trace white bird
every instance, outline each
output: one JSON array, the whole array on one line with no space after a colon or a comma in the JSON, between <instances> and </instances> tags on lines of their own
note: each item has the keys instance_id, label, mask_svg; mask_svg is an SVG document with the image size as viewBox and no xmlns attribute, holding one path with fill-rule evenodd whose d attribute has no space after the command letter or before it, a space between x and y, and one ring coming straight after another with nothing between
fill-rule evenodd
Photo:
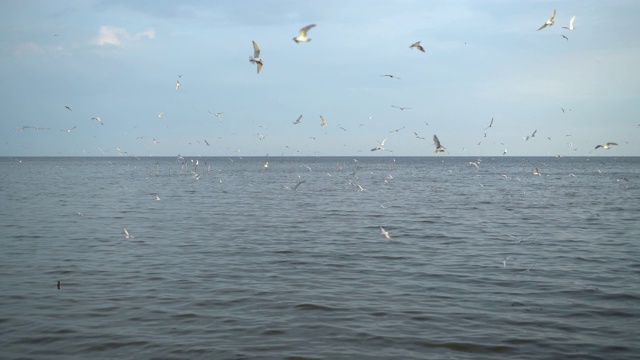
<instances>
[{"instance_id":1,"label":"white bird","mask_svg":"<svg viewBox=\"0 0 640 360\"><path fill-rule=\"evenodd\" d=\"M602 148L606 150L611 149L609 148L613 145L618 145L617 143L613 142L608 142L604 145L597 145L595 148L595 149Z\"/></svg>"},{"instance_id":2,"label":"white bird","mask_svg":"<svg viewBox=\"0 0 640 360\"><path fill-rule=\"evenodd\" d=\"M571 31L575 30L574 29L574 22L576 18L575 14L574 16L572 16L569 23L569 27L563 27L561 28L567 29Z\"/></svg>"},{"instance_id":3,"label":"white bird","mask_svg":"<svg viewBox=\"0 0 640 360\"><path fill-rule=\"evenodd\" d=\"M321 126L327 126L327 122L326 121L322 115L320 115L321 121L322 121Z\"/></svg>"},{"instance_id":4,"label":"white bird","mask_svg":"<svg viewBox=\"0 0 640 360\"><path fill-rule=\"evenodd\" d=\"M392 239L388 231L387 231L381 226L379 226L381 235L383 235L386 239L391 240L392 240Z\"/></svg>"},{"instance_id":5,"label":"white bird","mask_svg":"<svg viewBox=\"0 0 640 360\"><path fill-rule=\"evenodd\" d=\"M64 129L60 131L65 131L69 133L76 128L76 126L72 126L74 127L64 130L66 129Z\"/></svg>"},{"instance_id":6,"label":"white bird","mask_svg":"<svg viewBox=\"0 0 640 360\"><path fill-rule=\"evenodd\" d=\"M301 115L295 120L296 121L292 123L295 124L296 124L296 125L301 123L301 118L302 120L303 115Z\"/></svg>"},{"instance_id":7,"label":"white bird","mask_svg":"<svg viewBox=\"0 0 640 360\"><path fill-rule=\"evenodd\" d=\"M392 105L390 106L396 108L397 108L401 110L401 111L406 109L410 109L412 108L398 106Z\"/></svg>"},{"instance_id":8,"label":"white bird","mask_svg":"<svg viewBox=\"0 0 640 360\"><path fill-rule=\"evenodd\" d=\"M299 31L299 35L292 39L297 43L304 42L308 42L312 40L313 39L307 38L307 32L312 28L316 26L315 24L311 24L300 29Z\"/></svg>"},{"instance_id":9,"label":"white bird","mask_svg":"<svg viewBox=\"0 0 640 360\"><path fill-rule=\"evenodd\" d=\"M176 80L176 84L175 86L176 90L180 90L179 89L181 86L180 81L178 80Z\"/></svg>"},{"instance_id":10,"label":"white bird","mask_svg":"<svg viewBox=\"0 0 640 360\"><path fill-rule=\"evenodd\" d=\"M542 174L538 171L540 170L536 167L533 172L533 176L534 175L540 176Z\"/></svg>"},{"instance_id":11,"label":"white bird","mask_svg":"<svg viewBox=\"0 0 640 360\"><path fill-rule=\"evenodd\" d=\"M127 239L134 238L134 236L129 233L129 232L126 228L122 229L124 230L125 238Z\"/></svg>"},{"instance_id":12,"label":"white bird","mask_svg":"<svg viewBox=\"0 0 640 360\"><path fill-rule=\"evenodd\" d=\"M158 202L160 200L162 199L158 196L160 195L154 194L155 198Z\"/></svg>"},{"instance_id":13,"label":"white bird","mask_svg":"<svg viewBox=\"0 0 640 360\"><path fill-rule=\"evenodd\" d=\"M538 30L538 31L548 26L552 26L554 23L554 19L556 15L556 11L555 8L552 14L549 18Z\"/></svg>"},{"instance_id":14,"label":"white bird","mask_svg":"<svg viewBox=\"0 0 640 360\"><path fill-rule=\"evenodd\" d=\"M100 117L93 117L92 120L94 120L101 124L101 125L105 125L104 124Z\"/></svg>"},{"instance_id":15,"label":"white bird","mask_svg":"<svg viewBox=\"0 0 640 360\"><path fill-rule=\"evenodd\" d=\"M414 43L408 48L414 48L420 50L421 52L425 52L424 48L420 45L420 43L421 41L419 41Z\"/></svg>"},{"instance_id":16,"label":"white bird","mask_svg":"<svg viewBox=\"0 0 640 360\"><path fill-rule=\"evenodd\" d=\"M158 118L161 118L163 116L164 112L160 112L157 114Z\"/></svg>"},{"instance_id":17,"label":"white bird","mask_svg":"<svg viewBox=\"0 0 640 360\"><path fill-rule=\"evenodd\" d=\"M437 136L434 133L433 141L434 139L435 148L436 146L435 152L436 154L442 152L443 152L447 149L446 148L442 146Z\"/></svg>"},{"instance_id":18,"label":"white bird","mask_svg":"<svg viewBox=\"0 0 640 360\"><path fill-rule=\"evenodd\" d=\"M269 161L267 161L263 166L265 169L269 167Z\"/></svg>"},{"instance_id":19,"label":"white bird","mask_svg":"<svg viewBox=\"0 0 640 360\"><path fill-rule=\"evenodd\" d=\"M387 138L386 138L382 141L381 141L379 145L371 149L371 151L385 150L384 146L386 141L387 141Z\"/></svg>"},{"instance_id":20,"label":"white bird","mask_svg":"<svg viewBox=\"0 0 640 360\"><path fill-rule=\"evenodd\" d=\"M263 65L263 61L260 57L260 50L257 43L254 41L252 41L254 50L254 55L249 57L249 61L252 63L257 64L257 73L259 74L260 71Z\"/></svg>"}]
</instances>

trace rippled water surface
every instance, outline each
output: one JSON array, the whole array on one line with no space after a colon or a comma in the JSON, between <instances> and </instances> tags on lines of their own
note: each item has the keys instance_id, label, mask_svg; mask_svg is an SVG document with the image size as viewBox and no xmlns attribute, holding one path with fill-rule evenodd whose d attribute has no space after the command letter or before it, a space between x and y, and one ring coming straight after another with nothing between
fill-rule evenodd
<instances>
[{"instance_id":1,"label":"rippled water surface","mask_svg":"<svg viewBox=\"0 0 640 360\"><path fill-rule=\"evenodd\" d=\"M0 359L84 359L240 359L249 358L308 359L625 359L640 355L640 158L483 158L476 169L476 158L440 157L420 158L185 158L184 163L173 158L0 158ZM391 234L391 241L380 234L380 225ZM537 166L542 176L532 175ZM133 237L125 238L125 227Z\"/></svg>"}]
</instances>

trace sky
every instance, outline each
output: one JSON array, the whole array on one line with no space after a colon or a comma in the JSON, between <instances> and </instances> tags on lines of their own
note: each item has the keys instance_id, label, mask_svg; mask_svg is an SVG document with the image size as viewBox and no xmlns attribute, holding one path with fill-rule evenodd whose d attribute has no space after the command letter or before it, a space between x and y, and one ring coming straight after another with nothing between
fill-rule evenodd
<instances>
[{"instance_id":1,"label":"sky","mask_svg":"<svg viewBox=\"0 0 640 360\"><path fill-rule=\"evenodd\" d=\"M640 156L640 34L638 1L521 1L333 0L311 1L98 0L16 1L0 0L0 73L3 109L0 115L0 156L371 156ZM264 66L259 74L249 58L253 53L252 40L259 45ZM300 27L316 24L308 33L311 42L294 43ZM435 155L434 133L447 151ZM556 9L555 25L538 30ZM594 146L609 142L619 143L605 151ZM575 30L563 29L575 14ZM424 53L409 46L420 40ZM384 150L371 151L385 139ZM321 127L321 115L328 121Z\"/></svg>"}]
</instances>

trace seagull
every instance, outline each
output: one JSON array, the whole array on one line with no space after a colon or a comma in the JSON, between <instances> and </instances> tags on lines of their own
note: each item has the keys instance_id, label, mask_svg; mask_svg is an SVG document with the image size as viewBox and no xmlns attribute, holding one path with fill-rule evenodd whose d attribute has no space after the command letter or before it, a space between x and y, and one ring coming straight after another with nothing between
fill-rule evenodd
<instances>
[{"instance_id":1,"label":"seagull","mask_svg":"<svg viewBox=\"0 0 640 360\"><path fill-rule=\"evenodd\" d=\"M76 128L76 126L72 126L74 127L64 130L65 129L61 130L59 131L65 131L69 133Z\"/></svg>"},{"instance_id":2,"label":"seagull","mask_svg":"<svg viewBox=\"0 0 640 360\"><path fill-rule=\"evenodd\" d=\"M306 181L307 180L303 180L299 182L294 186L293 190L296 191L297 191L297 189L300 185Z\"/></svg>"},{"instance_id":3,"label":"seagull","mask_svg":"<svg viewBox=\"0 0 640 360\"><path fill-rule=\"evenodd\" d=\"M568 37L563 34L561 36L568 41L569 40Z\"/></svg>"},{"instance_id":4,"label":"seagull","mask_svg":"<svg viewBox=\"0 0 640 360\"><path fill-rule=\"evenodd\" d=\"M263 166L265 169L269 167L269 161L267 161Z\"/></svg>"},{"instance_id":5,"label":"seagull","mask_svg":"<svg viewBox=\"0 0 640 360\"><path fill-rule=\"evenodd\" d=\"M390 74L386 74L384 75L379 75L382 77L388 77L394 79L402 79L394 75Z\"/></svg>"},{"instance_id":6,"label":"seagull","mask_svg":"<svg viewBox=\"0 0 640 360\"><path fill-rule=\"evenodd\" d=\"M406 109L410 109L412 108L397 106L391 105L391 107L397 108L401 110L401 111Z\"/></svg>"},{"instance_id":7,"label":"seagull","mask_svg":"<svg viewBox=\"0 0 640 360\"><path fill-rule=\"evenodd\" d=\"M391 240L393 240L392 239L388 231L387 231L381 226L379 227L381 235L385 237L386 239Z\"/></svg>"},{"instance_id":8,"label":"seagull","mask_svg":"<svg viewBox=\"0 0 640 360\"><path fill-rule=\"evenodd\" d=\"M507 148L505 148L503 154L501 155L506 155L507 153Z\"/></svg>"},{"instance_id":9,"label":"seagull","mask_svg":"<svg viewBox=\"0 0 640 360\"><path fill-rule=\"evenodd\" d=\"M323 117L324 116L320 115L321 121L322 121L321 126L327 126L327 122L326 121Z\"/></svg>"},{"instance_id":10,"label":"seagull","mask_svg":"<svg viewBox=\"0 0 640 360\"><path fill-rule=\"evenodd\" d=\"M160 112L157 114L158 118L161 118L163 116L164 112Z\"/></svg>"},{"instance_id":11,"label":"seagull","mask_svg":"<svg viewBox=\"0 0 640 360\"><path fill-rule=\"evenodd\" d=\"M204 139L205 144L208 146L210 146L210 145L206 139Z\"/></svg>"},{"instance_id":12,"label":"seagull","mask_svg":"<svg viewBox=\"0 0 640 360\"><path fill-rule=\"evenodd\" d=\"M57 281L57 289L59 290L61 286L61 282L59 281Z\"/></svg>"},{"instance_id":13,"label":"seagull","mask_svg":"<svg viewBox=\"0 0 640 360\"><path fill-rule=\"evenodd\" d=\"M68 106L66 106L64 107L70 111L72 111L70 107Z\"/></svg>"},{"instance_id":14,"label":"seagull","mask_svg":"<svg viewBox=\"0 0 640 360\"><path fill-rule=\"evenodd\" d=\"M175 86L176 90L180 90L179 89L181 85L179 80L176 80L176 84Z\"/></svg>"},{"instance_id":15,"label":"seagull","mask_svg":"<svg viewBox=\"0 0 640 360\"><path fill-rule=\"evenodd\" d=\"M101 125L105 125L104 124L100 117L93 117L92 120L94 120L101 124Z\"/></svg>"},{"instance_id":16,"label":"seagull","mask_svg":"<svg viewBox=\"0 0 640 360\"><path fill-rule=\"evenodd\" d=\"M533 172L533 176L534 175L540 176L542 174L538 171L540 170L536 167Z\"/></svg>"},{"instance_id":17,"label":"seagull","mask_svg":"<svg viewBox=\"0 0 640 360\"><path fill-rule=\"evenodd\" d=\"M574 22L576 18L575 14L574 16L572 16L569 23L569 27L563 27L561 28L567 29L571 31L575 30L574 29Z\"/></svg>"},{"instance_id":18,"label":"seagull","mask_svg":"<svg viewBox=\"0 0 640 360\"><path fill-rule=\"evenodd\" d=\"M607 150L613 145L618 145L617 143L613 142L608 142L604 145L597 145L595 148L595 149L602 148L606 150Z\"/></svg>"},{"instance_id":19,"label":"seagull","mask_svg":"<svg viewBox=\"0 0 640 360\"><path fill-rule=\"evenodd\" d=\"M157 201L161 200L161 199L158 194L154 194L155 198Z\"/></svg>"},{"instance_id":20,"label":"seagull","mask_svg":"<svg viewBox=\"0 0 640 360\"><path fill-rule=\"evenodd\" d=\"M301 118L302 120L303 115L301 115L292 123L296 125L301 123Z\"/></svg>"},{"instance_id":21,"label":"seagull","mask_svg":"<svg viewBox=\"0 0 640 360\"><path fill-rule=\"evenodd\" d=\"M134 236L130 234L126 228L122 229L124 230L125 238L127 239L134 238Z\"/></svg>"},{"instance_id":22,"label":"seagull","mask_svg":"<svg viewBox=\"0 0 640 360\"><path fill-rule=\"evenodd\" d=\"M425 138L420 136L415 132L414 133L416 138L420 139L425 140Z\"/></svg>"},{"instance_id":23,"label":"seagull","mask_svg":"<svg viewBox=\"0 0 640 360\"><path fill-rule=\"evenodd\" d=\"M208 111L209 113L214 115L217 119L218 117L218 120L222 121L221 116L222 113L223 115L223 112L212 113L211 111Z\"/></svg>"},{"instance_id":24,"label":"seagull","mask_svg":"<svg viewBox=\"0 0 640 360\"><path fill-rule=\"evenodd\" d=\"M249 61L252 63L257 64L257 73L259 74L260 71L263 65L263 61L260 57L260 50L257 43L254 41L252 41L254 50L254 55L249 57Z\"/></svg>"},{"instance_id":25,"label":"seagull","mask_svg":"<svg viewBox=\"0 0 640 360\"><path fill-rule=\"evenodd\" d=\"M316 26L315 24L311 24L300 29L299 31L299 35L292 39L297 43L304 42L308 42L312 40L313 39L307 38L307 32L312 28Z\"/></svg>"},{"instance_id":26,"label":"seagull","mask_svg":"<svg viewBox=\"0 0 640 360\"><path fill-rule=\"evenodd\" d=\"M371 151L385 150L384 146L386 141L387 141L387 138L386 138L382 141L381 141L379 145L371 149Z\"/></svg>"},{"instance_id":27,"label":"seagull","mask_svg":"<svg viewBox=\"0 0 640 360\"><path fill-rule=\"evenodd\" d=\"M414 48L420 50L421 52L425 52L424 48L420 45L420 42L422 41L417 41L419 42L416 42L409 46L409 48Z\"/></svg>"},{"instance_id":28,"label":"seagull","mask_svg":"<svg viewBox=\"0 0 640 360\"><path fill-rule=\"evenodd\" d=\"M537 131L536 129L531 135L527 135L525 138L525 141L527 141L531 138L535 137L535 135Z\"/></svg>"},{"instance_id":29,"label":"seagull","mask_svg":"<svg viewBox=\"0 0 640 360\"><path fill-rule=\"evenodd\" d=\"M552 14L549 18L538 30L538 31L548 26L552 26L554 23L554 19L556 15L556 11L555 8Z\"/></svg>"},{"instance_id":30,"label":"seagull","mask_svg":"<svg viewBox=\"0 0 640 360\"><path fill-rule=\"evenodd\" d=\"M483 130L486 130L492 127L493 121L494 123L494 118L492 117L491 121L488 127L487 127Z\"/></svg>"},{"instance_id":31,"label":"seagull","mask_svg":"<svg viewBox=\"0 0 640 360\"><path fill-rule=\"evenodd\" d=\"M444 152L446 148L443 147L440 142L437 136L434 133L433 141L434 139L435 148L436 146L435 152L436 154L442 152Z\"/></svg>"},{"instance_id":32,"label":"seagull","mask_svg":"<svg viewBox=\"0 0 640 360\"><path fill-rule=\"evenodd\" d=\"M391 130L390 129L389 133L395 132L398 132L404 129L405 128L407 127L405 126L402 127L397 129Z\"/></svg>"}]
</instances>

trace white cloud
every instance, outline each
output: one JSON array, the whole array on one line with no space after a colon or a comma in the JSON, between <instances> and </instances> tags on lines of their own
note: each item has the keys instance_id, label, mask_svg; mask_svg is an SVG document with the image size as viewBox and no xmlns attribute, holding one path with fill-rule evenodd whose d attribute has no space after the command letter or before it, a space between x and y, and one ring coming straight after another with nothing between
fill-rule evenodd
<instances>
[{"instance_id":1,"label":"white cloud","mask_svg":"<svg viewBox=\"0 0 640 360\"><path fill-rule=\"evenodd\" d=\"M99 30L98 34L92 41L93 44L100 46L112 45L118 47L124 47L128 45L139 41L144 38L153 39L155 38L155 30L152 28L137 33L132 36L126 29L110 26L102 26Z\"/></svg>"}]
</instances>

